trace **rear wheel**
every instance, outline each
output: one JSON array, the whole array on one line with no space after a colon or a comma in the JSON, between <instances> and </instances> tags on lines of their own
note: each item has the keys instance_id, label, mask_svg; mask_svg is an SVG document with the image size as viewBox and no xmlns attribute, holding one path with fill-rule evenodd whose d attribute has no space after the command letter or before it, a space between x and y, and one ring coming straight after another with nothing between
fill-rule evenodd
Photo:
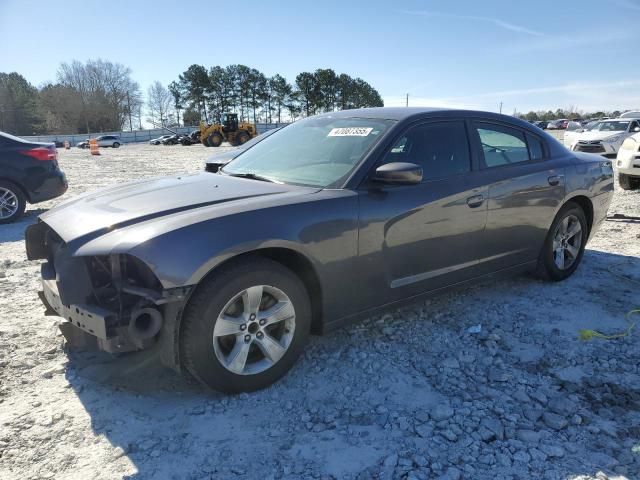
<instances>
[{"instance_id":1,"label":"rear wheel","mask_svg":"<svg viewBox=\"0 0 640 480\"><path fill-rule=\"evenodd\" d=\"M250 136L247 132L243 131L236 136L236 143L237 145L241 145L245 143L250 140Z\"/></svg>"},{"instance_id":2,"label":"rear wheel","mask_svg":"<svg viewBox=\"0 0 640 480\"><path fill-rule=\"evenodd\" d=\"M280 264L267 259L254 258L225 267L198 287L185 311L180 342L182 361L187 370L203 384L218 391L231 393L257 390L268 386L284 376L295 362L305 346L309 334L311 314L309 298L304 286L295 274Z\"/></svg>"},{"instance_id":3,"label":"rear wheel","mask_svg":"<svg viewBox=\"0 0 640 480\"><path fill-rule=\"evenodd\" d=\"M625 174L618 174L618 179L620 186L623 190L634 190L640 188L640 178L635 178Z\"/></svg>"},{"instance_id":4,"label":"rear wheel","mask_svg":"<svg viewBox=\"0 0 640 480\"><path fill-rule=\"evenodd\" d=\"M563 207L556 217L549 231L539 258L538 273L544 278L555 281L560 281L572 275L577 268L581 261L588 236L588 226L585 215L581 207L571 201Z\"/></svg>"},{"instance_id":5,"label":"rear wheel","mask_svg":"<svg viewBox=\"0 0 640 480\"><path fill-rule=\"evenodd\" d=\"M0 180L0 224L4 224L13 222L19 219L24 213L26 206L26 199L19 187L10 182Z\"/></svg>"},{"instance_id":6,"label":"rear wheel","mask_svg":"<svg viewBox=\"0 0 640 480\"><path fill-rule=\"evenodd\" d=\"M209 146L214 147L219 147L223 140L223 136L218 133L214 133L210 135L209 134L208 140Z\"/></svg>"}]
</instances>

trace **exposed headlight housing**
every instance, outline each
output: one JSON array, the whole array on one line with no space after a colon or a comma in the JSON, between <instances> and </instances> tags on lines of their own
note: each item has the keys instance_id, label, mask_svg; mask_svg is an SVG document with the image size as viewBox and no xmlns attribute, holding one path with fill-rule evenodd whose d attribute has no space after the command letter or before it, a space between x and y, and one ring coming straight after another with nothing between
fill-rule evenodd
<instances>
[{"instance_id":1,"label":"exposed headlight housing","mask_svg":"<svg viewBox=\"0 0 640 480\"><path fill-rule=\"evenodd\" d=\"M602 140L605 142L610 143L615 143L619 141L622 137L622 135L613 135L615 136L608 137Z\"/></svg>"}]
</instances>

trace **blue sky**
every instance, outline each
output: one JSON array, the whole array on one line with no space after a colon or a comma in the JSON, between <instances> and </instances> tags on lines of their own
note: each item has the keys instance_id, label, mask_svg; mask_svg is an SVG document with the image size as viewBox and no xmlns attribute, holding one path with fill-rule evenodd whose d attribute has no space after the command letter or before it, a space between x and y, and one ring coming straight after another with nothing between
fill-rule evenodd
<instances>
[{"instance_id":1,"label":"blue sky","mask_svg":"<svg viewBox=\"0 0 640 480\"><path fill-rule=\"evenodd\" d=\"M496 111L501 100L504 112L575 106L583 110L640 108L640 0L550 0L364 1L246 0L242 2L203 1L197 9L198 2L114 0L107 2L72 0L0 0L0 71L18 71L35 85L54 79L59 62L75 59L103 58L128 65L144 91L156 79L166 85L194 62L208 66L241 63L257 68L268 75L280 73L292 82L298 72L322 67L362 77L378 89L388 106L404 104L404 95L408 92L410 105L467 107Z\"/></svg>"}]
</instances>

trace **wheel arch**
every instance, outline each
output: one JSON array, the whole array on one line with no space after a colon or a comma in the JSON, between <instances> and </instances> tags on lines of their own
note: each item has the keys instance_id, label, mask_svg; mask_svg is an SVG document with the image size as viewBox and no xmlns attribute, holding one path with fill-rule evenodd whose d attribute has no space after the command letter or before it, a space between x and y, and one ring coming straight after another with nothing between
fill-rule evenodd
<instances>
[{"instance_id":1,"label":"wheel arch","mask_svg":"<svg viewBox=\"0 0 640 480\"><path fill-rule=\"evenodd\" d=\"M590 198L584 195L579 194L566 199L561 208L572 202L578 204L582 209L585 214L587 221L589 232L590 235L593 227L594 215L594 209L593 204Z\"/></svg>"},{"instance_id":2,"label":"wheel arch","mask_svg":"<svg viewBox=\"0 0 640 480\"><path fill-rule=\"evenodd\" d=\"M237 262L244 261L253 257L260 257L269 259L278 263L290 270L300 279L308 293L312 311L311 331L314 333L321 333L323 329L323 300L322 289L318 273L310 260L303 254L296 250L285 247L264 247L236 254L228 258L216 265L203 276L189 295L190 298L206 280L217 273L221 267ZM185 309L189 302L188 298L185 304Z\"/></svg>"},{"instance_id":3,"label":"wheel arch","mask_svg":"<svg viewBox=\"0 0 640 480\"><path fill-rule=\"evenodd\" d=\"M31 204L31 197L27 189L19 182L12 178L0 175L0 181L5 181L13 184L18 188L19 188L21 192L24 196L27 202Z\"/></svg>"}]
</instances>

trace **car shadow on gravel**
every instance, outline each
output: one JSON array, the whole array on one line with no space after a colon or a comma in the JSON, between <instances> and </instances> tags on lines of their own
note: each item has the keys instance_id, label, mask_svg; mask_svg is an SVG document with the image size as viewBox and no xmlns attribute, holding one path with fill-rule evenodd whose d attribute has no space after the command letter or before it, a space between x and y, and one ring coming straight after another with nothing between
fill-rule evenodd
<instances>
[{"instance_id":1,"label":"car shadow on gravel","mask_svg":"<svg viewBox=\"0 0 640 480\"><path fill-rule=\"evenodd\" d=\"M26 211L23 217L19 220L13 223L5 224L0 225L0 244L6 242L12 242L24 240L24 235L25 229L36 221L39 215L47 211L47 209L32 209Z\"/></svg>"},{"instance_id":2,"label":"car shadow on gravel","mask_svg":"<svg viewBox=\"0 0 640 480\"><path fill-rule=\"evenodd\" d=\"M639 298L633 283L625 284L623 277L640 281L640 258L587 250L583 264L574 277L565 282L547 283L522 277L491 282L415 304L312 339L305 354L291 372L277 384L260 392L229 396L206 390L193 381L159 365L155 351L114 356L102 353L68 353L67 379L91 418L93 433L105 436L115 448L113 461L132 463L137 471L124 478L263 478L272 472L277 477L301 458L321 474L354 479L357 473L367 471L366 478L376 478L389 462L397 462L402 449L417 452L409 464L419 472L425 455L445 472L449 450L466 441L447 431L450 414L436 423L432 411L435 405L449 404L463 412L459 399L467 393L469 402L478 394L487 405L487 415L497 415L493 409L507 409L497 419L510 426L509 416L521 415L521 401L505 403L515 391L510 382L527 376L532 383L518 383L521 391L544 377L549 391L572 396L592 426L607 412L617 408L631 409L632 415L639 402L638 385L623 387L595 375L588 383L570 373L579 367L555 365L565 358L566 343L560 348L531 341L531 333L541 338L563 338L584 349L589 345L577 341L578 328L618 329L625 324L623 315ZM543 474L548 467L565 479L585 471L594 476L596 466L610 472L605 460L595 456L586 440L591 438L576 425L577 455L565 446L570 443L540 420L525 420L530 428L554 444L549 457L533 470L527 470L526 455L513 455L513 469L504 467L504 473L524 472L524 478L552 478ZM548 319L543 316L571 292L582 291L578 304L586 309L584 315L561 310ZM470 363L467 350L482 352L492 351L500 361L498 370L481 357ZM476 462L477 474L462 478L487 478L499 465L484 467ZM255 466L245 460L244 449L260 444L263 453L256 453ZM497 448L494 434L491 440L473 440L488 451ZM495 307L498 316L472 317L467 312L481 312ZM466 327L482 322L482 335L467 334ZM637 435L639 431L619 428L620 435ZM504 319L521 324L511 331ZM529 319L543 319L547 322L527 324ZM465 464L458 461L451 466L462 470ZM463 381L457 370L474 379ZM534 412L543 407L530 400ZM543 307L533 304L545 295ZM540 355L530 355L530 350L541 349ZM581 391L591 385L590 397ZM609 396L621 397L614 403ZM530 292L533 303L525 298ZM501 332L495 338L489 332Z\"/></svg>"}]
</instances>

